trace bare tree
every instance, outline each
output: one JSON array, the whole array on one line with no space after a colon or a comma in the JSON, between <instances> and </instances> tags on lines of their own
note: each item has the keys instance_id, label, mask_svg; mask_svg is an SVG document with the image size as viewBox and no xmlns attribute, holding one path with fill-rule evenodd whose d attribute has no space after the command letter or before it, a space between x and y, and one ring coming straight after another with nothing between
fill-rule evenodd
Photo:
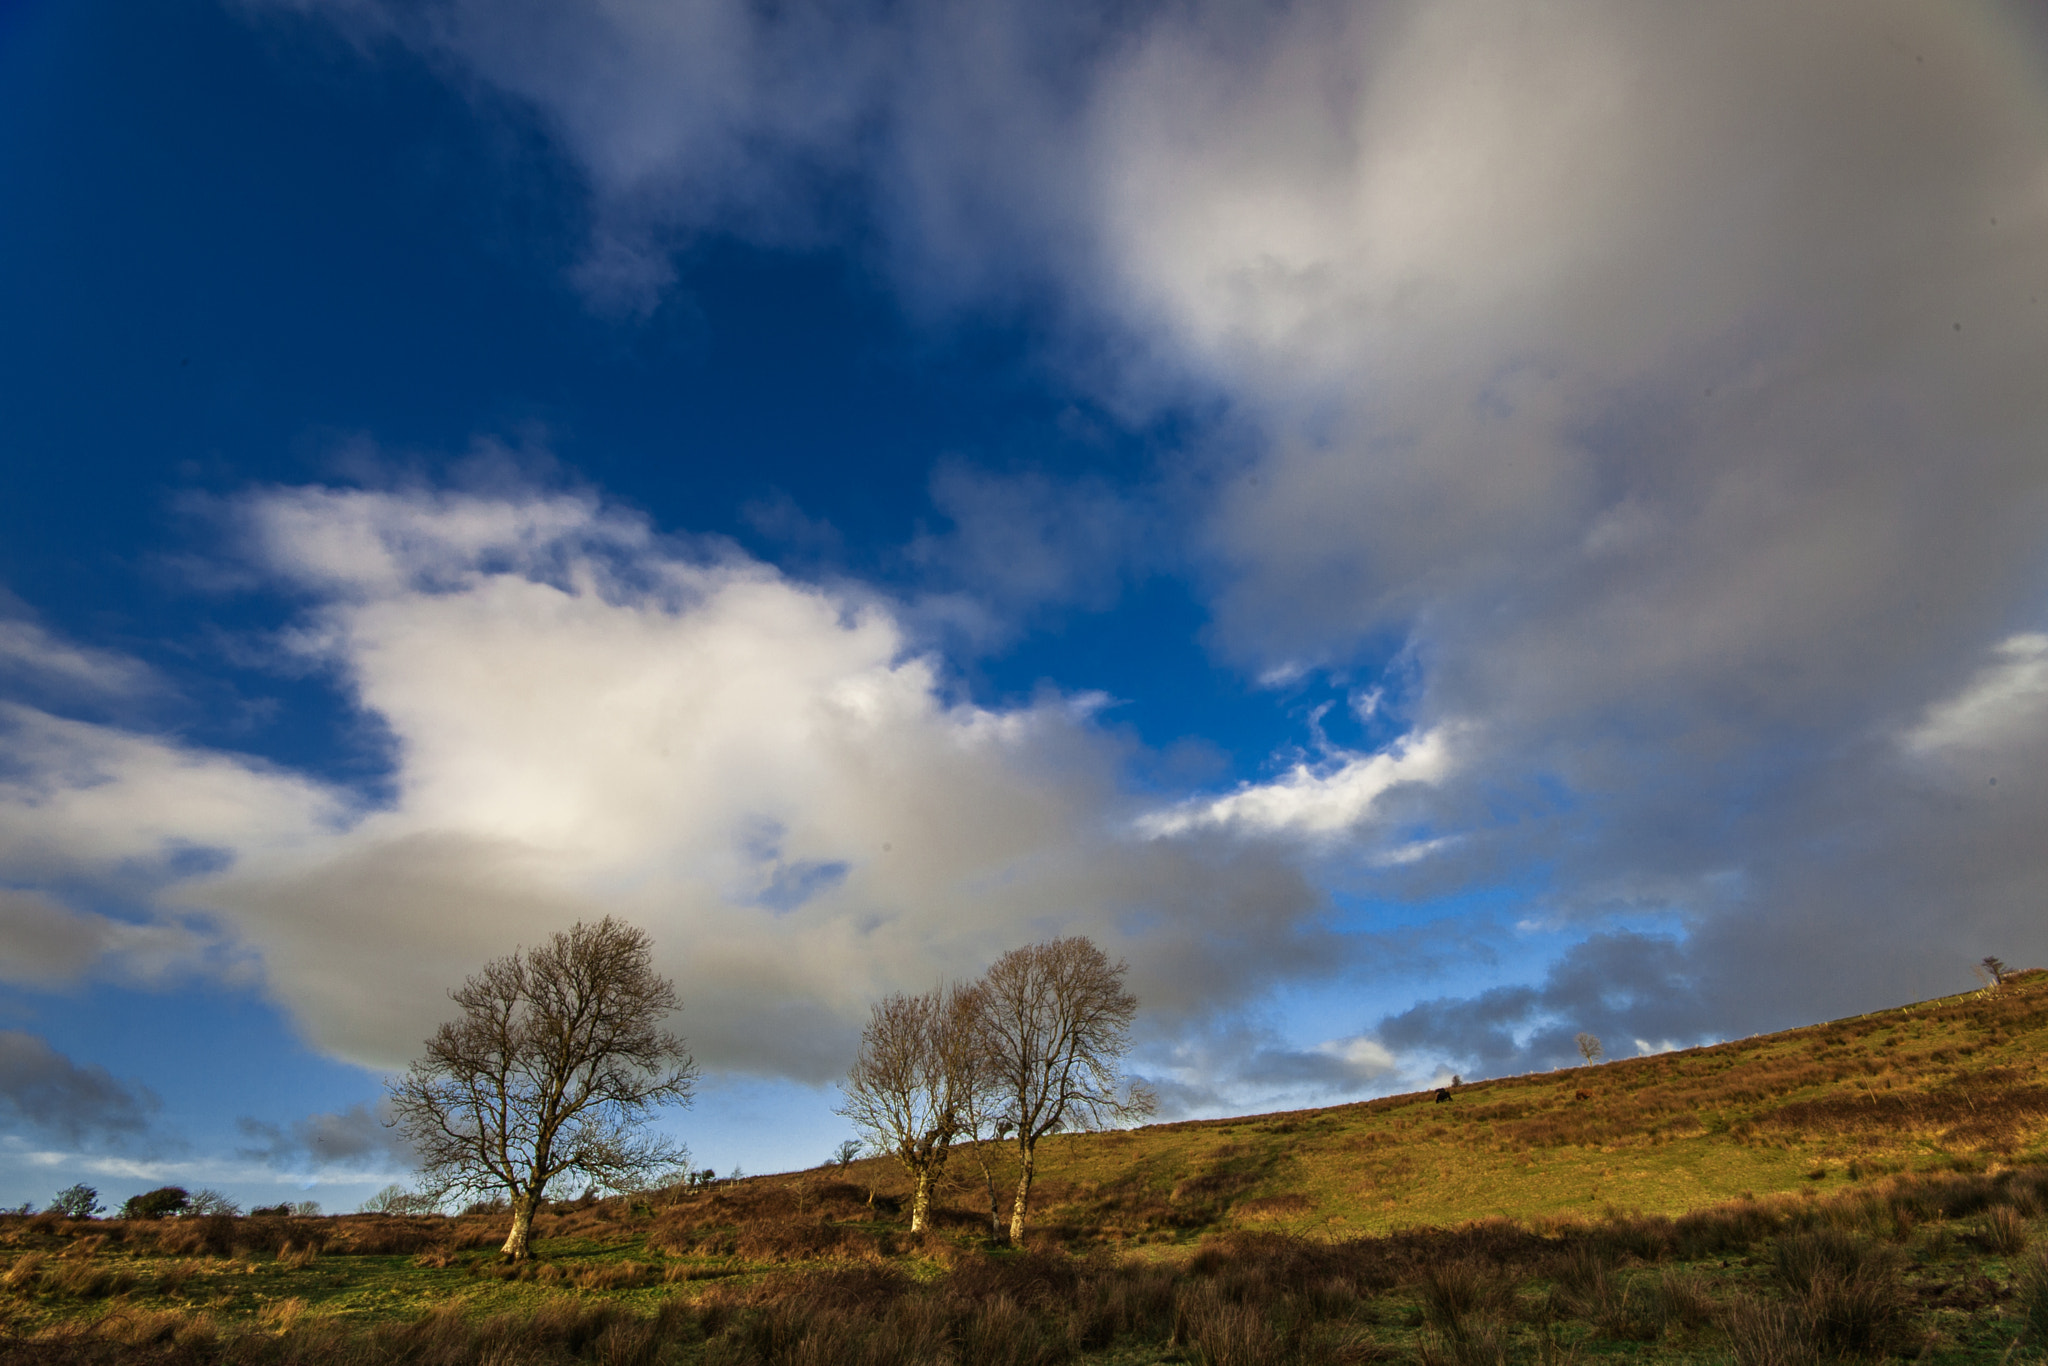
<instances>
[{"instance_id":1,"label":"bare tree","mask_svg":"<svg viewBox=\"0 0 2048 1366\"><path fill-rule=\"evenodd\" d=\"M979 984L979 1036L991 1088L999 1095L1014 1138L1020 1167L1010 1221L1009 1239L1021 1244L1034 1172L1035 1148L1041 1137L1062 1128L1091 1128L1152 1113L1156 1100L1142 1082L1125 1085L1119 1070L1138 1000L1124 988L1125 962L1111 962L1093 942L1083 937L1068 937L1014 950L997 960Z\"/></svg>"},{"instance_id":2,"label":"bare tree","mask_svg":"<svg viewBox=\"0 0 2048 1366\"><path fill-rule=\"evenodd\" d=\"M203 1188L191 1195L185 1213L190 1216L239 1216L242 1212L240 1204L224 1193L211 1188Z\"/></svg>"},{"instance_id":3,"label":"bare tree","mask_svg":"<svg viewBox=\"0 0 2048 1366\"><path fill-rule=\"evenodd\" d=\"M1596 1063L1603 1054L1604 1050L1601 1040L1590 1033L1581 1031L1575 1037L1575 1043L1586 1064L1590 1065Z\"/></svg>"},{"instance_id":4,"label":"bare tree","mask_svg":"<svg viewBox=\"0 0 2048 1366\"><path fill-rule=\"evenodd\" d=\"M513 1260L528 1257L531 1222L551 1183L565 1177L609 1189L629 1189L685 1158L679 1144L639 1134L638 1127L656 1107L689 1102L697 1069L682 1040L660 1027L681 1004L672 983L653 972L648 935L609 916L592 925L580 922L541 945L492 962L450 995L464 1013L441 1027L405 1076L389 1084L397 1123L414 1145L436 1202L454 1192L508 1195L513 1223L502 1251Z\"/></svg>"},{"instance_id":5,"label":"bare tree","mask_svg":"<svg viewBox=\"0 0 2048 1366\"><path fill-rule=\"evenodd\" d=\"M2002 985L2011 971L2003 961L1995 956L1986 956L1973 970L1987 990L1995 990Z\"/></svg>"},{"instance_id":6,"label":"bare tree","mask_svg":"<svg viewBox=\"0 0 2048 1366\"><path fill-rule=\"evenodd\" d=\"M999 1242L1003 1235L1000 1201L997 1188L997 1175L1004 1143L1014 1133L1016 1126L1004 1096L996 1087L997 1078L988 1053L985 1030L977 1019L976 1026L977 1066L976 1071L978 1084L968 1089L963 1110L962 1138L967 1139L969 1151L983 1180L989 1205L990 1237Z\"/></svg>"},{"instance_id":7,"label":"bare tree","mask_svg":"<svg viewBox=\"0 0 2048 1366\"><path fill-rule=\"evenodd\" d=\"M833 1151L827 1162L843 1171L860 1157L866 1145L859 1139L848 1139L842 1141Z\"/></svg>"},{"instance_id":8,"label":"bare tree","mask_svg":"<svg viewBox=\"0 0 2048 1366\"><path fill-rule=\"evenodd\" d=\"M435 1213L440 1207L434 1196L411 1191L398 1184L390 1184L359 1205L358 1213L405 1215L421 1215Z\"/></svg>"},{"instance_id":9,"label":"bare tree","mask_svg":"<svg viewBox=\"0 0 2048 1366\"><path fill-rule=\"evenodd\" d=\"M852 1069L842 1086L845 1102L838 1112L867 1134L877 1150L895 1155L914 1182L911 1231L922 1232L928 1225L933 1185L948 1159L952 1142L961 1133L967 1093L975 1086L977 1001L974 989L954 987L915 995L896 993L874 1006Z\"/></svg>"}]
</instances>

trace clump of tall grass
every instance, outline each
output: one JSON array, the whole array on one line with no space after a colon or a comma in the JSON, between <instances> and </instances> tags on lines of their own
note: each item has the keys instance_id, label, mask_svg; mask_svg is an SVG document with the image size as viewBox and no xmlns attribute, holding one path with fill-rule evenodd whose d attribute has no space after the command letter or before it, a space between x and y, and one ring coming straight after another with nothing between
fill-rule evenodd
<instances>
[{"instance_id":1,"label":"clump of tall grass","mask_svg":"<svg viewBox=\"0 0 2048 1366\"><path fill-rule=\"evenodd\" d=\"M25 1292L35 1287L42 1268L47 1259L45 1253L31 1250L16 1257L5 1273L0 1273L0 1288L15 1292Z\"/></svg>"},{"instance_id":2,"label":"clump of tall grass","mask_svg":"<svg viewBox=\"0 0 2048 1366\"><path fill-rule=\"evenodd\" d=\"M208 1274L211 1269L209 1264L193 1259L180 1259L159 1267L156 1274L158 1292L167 1297L177 1297L183 1294L188 1284L196 1277Z\"/></svg>"},{"instance_id":3,"label":"clump of tall grass","mask_svg":"<svg viewBox=\"0 0 2048 1366\"><path fill-rule=\"evenodd\" d=\"M2030 1231L2026 1220L2012 1204L1993 1206L1979 1220L1975 1231L1977 1239L1986 1250L2001 1256L2015 1256L2025 1251L2028 1244Z\"/></svg>"},{"instance_id":4,"label":"clump of tall grass","mask_svg":"<svg viewBox=\"0 0 2048 1366\"><path fill-rule=\"evenodd\" d=\"M1912 1298L1900 1279L1900 1255L1891 1247L1825 1227L1782 1235L1774 1248L1773 1266L1785 1288L1805 1339L1819 1353L1836 1356L1884 1354L1901 1350L1912 1344Z\"/></svg>"},{"instance_id":5,"label":"clump of tall grass","mask_svg":"<svg viewBox=\"0 0 2048 1366\"><path fill-rule=\"evenodd\" d=\"M2013 1281L2016 1303L2024 1333L2036 1346L2048 1347L2048 1250L2038 1250L2018 1267Z\"/></svg>"},{"instance_id":6,"label":"clump of tall grass","mask_svg":"<svg viewBox=\"0 0 2048 1366\"><path fill-rule=\"evenodd\" d=\"M1818 1353L1805 1332L1801 1320L1790 1306L1744 1294L1736 1296L1723 1310L1718 1321L1728 1337L1736 1366L1809 1366L1818 1361Z\"/></svg>"},{"instance_id":7,"label":"clump of tall grass","mask_svg":"<svg viewBox=\"0 0 2048 1366\"><path fill-rule=\"evenodd\" d=\"M1582 1243L1567 1250L1554 1267L1550 1312L1588 1322L1604 1337L1613 1341L1648 1342L1662 1337L1667 1322L1662 1297L1641 1284L1618 1275L1601 1247Z\"/></svg>"},{"instance_id":8,"label":"clump of tall grass","mask_svg":"<svg viewBox=\"0 0 2048 1366\"><path fill-rule=\"evenodd\" d=\"M82 1299L102 1298L126 1292L134 1286L137 1279L135 1273L127 1267L110 1266L102 1262L80 1262L61 1263L59 1268L45 1278L45 1288L56 1294Z\"/></svg>"},{"instance_id":9,"label":"clump of tall grass","mask_svg":"<svg viewBox=\"0 0 2048 1366\"><path fill-rule=\"evenodd\" d=\"M1654 1310L1663 1331L1697 1332L1712 1323L1715 1307L1707 1286L1706 1278L1697 1271L1685 1271L1667 1267L1661 1274L1655 1291Z\"/></svg>"}]
</instances>

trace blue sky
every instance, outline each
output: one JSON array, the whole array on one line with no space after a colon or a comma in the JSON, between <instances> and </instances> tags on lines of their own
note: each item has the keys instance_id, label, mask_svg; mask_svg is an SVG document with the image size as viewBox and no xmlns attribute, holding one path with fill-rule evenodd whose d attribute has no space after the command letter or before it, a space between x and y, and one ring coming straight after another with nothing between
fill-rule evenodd
<instances>
[{"instance_id":1,"label":"blue sky","mask_svg":"<svg viewBox=\"0 0 2048 1366\"><path fill-rule=\"evenodd\" d=\"M1757 1031L1963 987L1978 956L2042 960L2048 726L2048 416L2036 360L2048 351L2048 45L2020 6L1565 7L1538 29L1509 5L929 5L320 0L27 3L0 12L0 754L0 1205L85 1180L118 1197L164 1180L347 1207L406 1169L376 1104L467 972L574 919L615 912L650 930L707 1079L675 1131L719 1170L808 1166L845 1135L832 1088L875 997L970 974L1017 943L1085 932L1127 960L1144 1007L1133 1062L1176 1115L1303 1105L1568 1062L1582 1027L1623 1053Z\"/></svg>"}]
</instances>

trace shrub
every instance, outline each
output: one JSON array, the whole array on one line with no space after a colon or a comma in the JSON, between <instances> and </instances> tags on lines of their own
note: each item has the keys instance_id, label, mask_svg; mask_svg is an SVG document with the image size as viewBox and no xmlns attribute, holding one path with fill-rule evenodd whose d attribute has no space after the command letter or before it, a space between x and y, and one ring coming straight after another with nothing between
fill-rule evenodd
<instances>
[{"instance_id":1,"label":"shrub","mask_svg":"<svg viewBox=\"0 0 2048 1366\"><path fill-rule=\"evenodd\" d=\"M81 1183L69 1187L57 1193L50 1204L48 1212L57 1214L66 1218L79 1220L88 1219L104 1212L104 1207L99 1203L96 1189Z\"/></svg>"},{"instance_id":2,"label":"shrub","mask_svg":"<svg viewBox=\"0 0 2048 1366\"><path fill-rule=\"evenodd\" d=\"M342 1225L330 1250L350 1255L383 1256L412 1254L439 1240L441 1221L391 1218L349 1220Z\"/></svg>"},{"instance_id":3,"label":"shrub","mask_svg":"<svg viewBox=\"0 0 2048 1366\"><path fill-rule=\"evenodd\" d=\"M122 1217L128 1219L157 1219L186 1212L191 1203L191 1196L184 1187L166 1186L128 1198L122 1208Z\"/></svg>"},{"instance_id":4,"label":"shrub","mask_svg":"<svg viewBox=\"0 0 2048 1366\"><path fill-rule=\"evenodd\" d=\"M762 1221L743 1226L738 1236L736 1248L738 1255L752 1261L806 1260L826 1256L840 1247L842 1237L840 1228L823 1219Z\"/></svg>"}]
</instances>

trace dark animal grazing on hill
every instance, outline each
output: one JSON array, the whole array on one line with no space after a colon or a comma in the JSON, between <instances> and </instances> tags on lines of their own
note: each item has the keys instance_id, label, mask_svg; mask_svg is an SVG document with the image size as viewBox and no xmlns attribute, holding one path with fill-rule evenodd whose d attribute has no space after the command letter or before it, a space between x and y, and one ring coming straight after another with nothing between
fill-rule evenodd
<instances>
[{"instance_id":1,"label":"dark animal grazing on hill","mask_svg":"<svg viewBox=\"0 0 2048 1366\"><path fill-rule=\"evenodd\" d=\"M1449 1090L1440 1088L1435 1095L1435 1103L1448 1103L1452 1098Z\"/></svg>"},{"instance_id":2,"label":"dark animal grazing on hill","mask_svg":"<svg viewBox=\"0 0 2048 1366\"><path fill-rule=\"evenodd\" d=\"M1583 1089L1576 1091L1574 1099L1578 1101L1584 1101L1592 1099L1592 1093Z\"/></svg>"}]
</instances>

